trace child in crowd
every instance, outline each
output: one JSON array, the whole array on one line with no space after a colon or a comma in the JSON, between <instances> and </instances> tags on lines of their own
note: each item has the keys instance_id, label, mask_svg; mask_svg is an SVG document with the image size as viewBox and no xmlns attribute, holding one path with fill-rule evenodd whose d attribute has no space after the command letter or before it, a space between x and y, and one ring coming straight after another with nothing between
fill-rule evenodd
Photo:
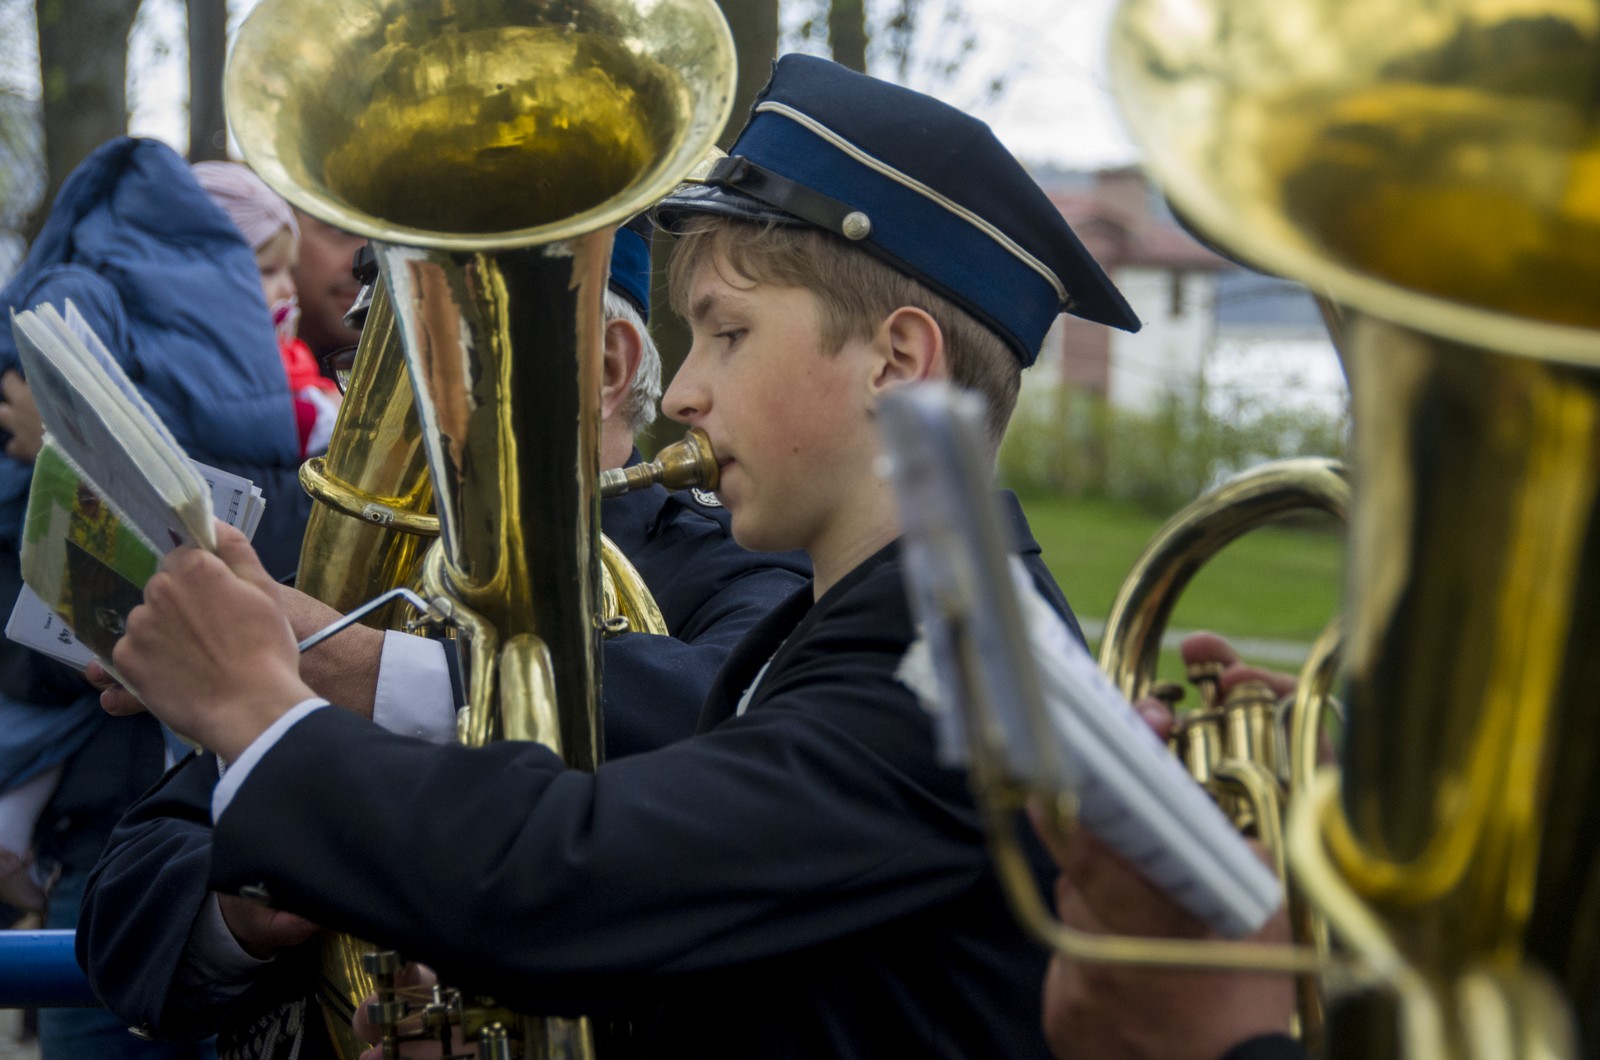
<instances>
[{"instance_id":1,"label":"child in crowd","mask_svg":"<svg viewBox=\"0 0 1600 1060\"><path fill-rule=\"evenodd\" d=\"M297 335L300 312L293 272L298 256L299 230L295 215L288 204L244 165L232 162L207 161L193 164L191 172L212 201L224 210L254 251L295 406L302 457L325 453L341 400L337 384L324 376L309 347Z\"/></svg>"}]
</instances>

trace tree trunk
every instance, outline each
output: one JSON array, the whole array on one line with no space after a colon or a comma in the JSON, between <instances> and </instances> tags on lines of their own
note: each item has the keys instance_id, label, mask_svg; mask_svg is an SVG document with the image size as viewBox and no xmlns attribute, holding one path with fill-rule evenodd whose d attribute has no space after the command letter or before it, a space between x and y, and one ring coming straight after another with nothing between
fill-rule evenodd
<instances>
[{"instance_id":1,"label":"tree trunk","mask_svg":"<svg viewBox=\"0 0 1600 1060\"><path fill-rule=\"evenodd\" d=\"M126 96L128 38L140 0L38 0L36 9L42 86L41 108L46 174L46 192L29 222L26 235L30 241L44 221L65 177L95 148L126 131L128 118Z\"/></svg>"},{"instance_id":2,"label":"tree trunk","mask_svg":"<svg viewBox=\"0 0 1600 1060\"><path fill-rule=\"evenodd\" d=\"M190 96L188 157L190 162L226 159L227 136L223 106L222 82L226 48L227 0L187 0Z\"/></svg>"},{"instance_id":3,"label":"tree trunk","mask_svg":"<svg viewBox=\"0 0 1600 1060\"><path fill-rule=\"evenodd\" d=\"M840 64L861 73L867 73L866 61L867 35L865 8L862 0L830 0L828 17L829 41L833 59Z\"/></svg>"},{"instance_id":4,"label":"tree trunk","mask_svg":"<svg viewBox=\"0 0 1600 1060\"><path fill-rule=\"evenodd\" d=\"M731 145L745 121L756 96L770 77L771 65L777 54L779 27L777 0L717 0L731 29L735 44L738 72L733 111L719 143L725 149Z\"/></svg>"},{"instance_id":5,"label":"tree trunk","mask_svg":"<svg viewBox=\"0 0 1600 1060\"><path fill-rule=\"evenodd\" d=\"M778 52L778 0L718 0L733 36L738 70L733 109L719 142L723 149L729 148L746 121L755 97L770 77L771 65ZM650 330L662 354L664 380L670 380L686 355L690 339L687 325L668 309L664 264L671 245L670 237L659 236L652 245L656 264L652 294L652 314ZM657 448L680 438L685 430L684 426L663 416L657 420L648 437L640 440L647 457Z\"/></svg>"}]
</instances>

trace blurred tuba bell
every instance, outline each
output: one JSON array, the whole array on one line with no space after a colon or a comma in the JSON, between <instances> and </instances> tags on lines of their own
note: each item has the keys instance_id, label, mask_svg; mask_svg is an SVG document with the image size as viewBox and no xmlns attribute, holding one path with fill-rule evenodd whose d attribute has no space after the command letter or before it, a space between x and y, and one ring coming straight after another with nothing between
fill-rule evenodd
<instances>
[{"instance_id":1,"label":"blurred tuba bell","mask_svg":"<svg viewBox=\"0 0 1600 1060\"><path fill-rule=\"evenodd\" d=\"M1352 491L1343 673L1347 723L1340 770L1324 772L1290 810L1290 867L1345 952L1373 971L1389 989L1352 998L1330 1011L1328 1050L1338 1057L1600 1057L1600 608L1600 197L1600 5L1593 0L1314 0L1123 0L1112 35L1114 90L1156 179L1189 223L1237 258L1298 281L1341 307L1340 347L1352 393Z\"/></svg>"},{"instance_id":2,"label":"blurred tuba bell","mask_svg":"<svg viewBox=\"0 0 1600 1060\"><path fill-rule=\"evenodd\" d=\"M465 665L468 703L460 722L465 742L532 738L557 749L572 766L592 769L601 755L599 717L598 403L603 292L614 226L669 192L710 150L730 111L734 76L732 41L714 0L599 0L580 4L510 0L263 0L242 25L229 60L225 84L229 125L248 162L273 187L308 214L371 239L404 359L437 513L438 542L423 565L423 592L453 618ZM380 1023L417 1011L462 1025L489 1056L590 1056L585 1020L538 1020L437 998L425 1010L379 1005ZM417 436L397 408L393 430L361 444L363 472L392 459L379 481L412 460ZM378 489L378 512L429 530L426 489ZM332 983L334 1030L368 987ZM376 359L367 369L393 392L400 366ZM323 583L342 558L337 546L313 559ZM403 577L404 558L384 551L385 578ZM322 470L334 479L353 478L334 452ZM392 1025L385 1032L387 1054L398 1041Z\"/></svg>"}]
</instances>

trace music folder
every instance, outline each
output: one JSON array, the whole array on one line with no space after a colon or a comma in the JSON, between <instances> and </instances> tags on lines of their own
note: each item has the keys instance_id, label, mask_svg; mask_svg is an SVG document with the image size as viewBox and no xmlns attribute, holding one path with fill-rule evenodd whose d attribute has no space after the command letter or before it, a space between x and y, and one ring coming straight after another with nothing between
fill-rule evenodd
<instances>
[{"instance_id":1,"label":"music folder","mask_svg":"<svg viewBox=\"0 0 1600 1060\"><path fill-rule=\"evenodd\" d=\"M879 408L889 473L900 505L907 589L920 632L899 673L933 713L944 761L965 765L977 754L998 762L1012 781L1036 792L1075 792L1080 822L1178 903L1222 935L1235 938L1255 932L1282 902L1282 887L1225 816L1104 674L1033 584L1025 566L1011 551L994 494L982 399L942 383L923 383L890 394Z\"/></svg>"}]
</instances>

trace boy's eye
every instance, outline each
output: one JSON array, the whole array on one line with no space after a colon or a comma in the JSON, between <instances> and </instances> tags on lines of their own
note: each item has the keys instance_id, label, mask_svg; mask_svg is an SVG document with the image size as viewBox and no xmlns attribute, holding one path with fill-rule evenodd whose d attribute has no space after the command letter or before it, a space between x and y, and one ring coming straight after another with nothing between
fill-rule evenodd
<instances>
[{"instance_id":1,"label":"boy's eye","mask_svg":"<svg viewBox=\"0 0 1600 1060\"><path fill-rule=\"evenodd\" d=\"M714 333L713 337L723 341L731 346L737 343L742 337L746 333L746 329L740 328L734 328Z\"/></svg>"}]
</instances>

